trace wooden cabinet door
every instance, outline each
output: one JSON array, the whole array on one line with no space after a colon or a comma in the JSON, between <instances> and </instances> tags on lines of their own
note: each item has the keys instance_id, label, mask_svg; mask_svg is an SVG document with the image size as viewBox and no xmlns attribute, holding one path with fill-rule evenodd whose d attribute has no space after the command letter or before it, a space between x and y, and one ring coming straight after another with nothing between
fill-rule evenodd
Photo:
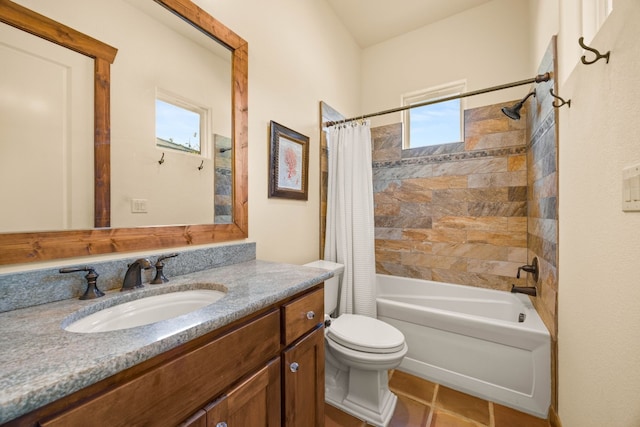
<instances>
[{"instance_id":1,"label":"wooden cabinet door","mask_svg":"<svg viewBox=\"0 0 640 427\"><path fill-rule=\"evenodd\" d=\"M146 372L88 401L84 401L47 420L40 421L40 427L118 427L175 425L227 390L232 384L261 367L279 353L280 347L280 318L279 311L272 311L194 350Z\"/></svg>"},{"instance_id":2,"label":"wooden cabinet door","mask_svg":"<svg viewBox=\"0 0 640 427\"><path fill-rule=\"evenodd\" d=\"M283 387L284 420L283 427L324 427L324 327L319 327L313 332L306 336L283 353Z\"/></svg>"},{"instance_id":3,"label":"wooden cabinet door","mask_svg":"<svg viewBox=\"0 0 640 427\"><path fill-rule=\"evenodd\" d=\"M206 407L207 419L207 427L238 426L265 427L280 427L281 412L280 397L280 357L272 361L266 366L242 382L227 393Z\"/></svg>"}]
</instances>

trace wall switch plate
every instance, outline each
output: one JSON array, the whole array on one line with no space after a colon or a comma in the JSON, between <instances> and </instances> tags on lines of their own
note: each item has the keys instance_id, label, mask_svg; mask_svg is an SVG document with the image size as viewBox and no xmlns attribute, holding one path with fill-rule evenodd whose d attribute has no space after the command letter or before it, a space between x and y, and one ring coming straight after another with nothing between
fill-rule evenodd
<instances>
[{"instance_id":1,"label":"wall switch plate","mask_svg":"<svg viewBox=\"0 0 640 427\"><path fill-rule=\"evenodd\" d=\"M147 213L147 199L131 199L131 212L134 213Z\"/></svg>"},{"instance_id":2,"label":"wall switch plate","mask_svg":"<svg viewBox=\"0 0 640 427\"><path fill-rule=\"evenodd\" d=\"M635 211L640 211L640 165L635 166L623 169L622 210L626 212Z\"/></svg>"}]
</instances>

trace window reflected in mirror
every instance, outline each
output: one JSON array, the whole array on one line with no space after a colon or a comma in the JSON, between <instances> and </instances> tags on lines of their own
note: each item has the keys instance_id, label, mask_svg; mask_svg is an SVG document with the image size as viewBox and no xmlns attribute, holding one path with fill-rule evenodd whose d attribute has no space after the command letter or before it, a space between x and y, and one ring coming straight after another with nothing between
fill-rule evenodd
<instances>
[{"instance_id":1,"label":"window reflected in mirror","mask_svg":"<svg viewBox=\"0 0 640 427\"><path fill-rule=\"evenodd\" d=\"M156 112L156 144L158 148L175 150L193 154L202 154L202 147L207 144L203 139L203 135L207 135L205 127L207 120L207 111L194 105L189 105L186 101L170 100L166 97L162 98L158 97L155 104Z\"/></svg>"}]
</instances>

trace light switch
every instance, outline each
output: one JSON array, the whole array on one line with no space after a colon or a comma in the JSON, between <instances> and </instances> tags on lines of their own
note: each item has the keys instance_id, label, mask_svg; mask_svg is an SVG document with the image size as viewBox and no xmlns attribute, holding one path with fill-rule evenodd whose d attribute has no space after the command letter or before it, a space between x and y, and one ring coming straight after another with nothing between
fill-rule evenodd
<instances>
[{"instance_id":1,"label":"light switch","mask_svg":"<svg viewBox=\"0 0 640 427\"><path fill-rule=\"evenodd\" d=\"M629 177L630 185L630 189L631 201L639 201L640 199L640 176L634 176L630 178Z\"/></svg>"},{"instance_id":2,"label":"light switch","mask_svg":"<svg viewBox=\"0 0 640 427\"><path fill-rule=\"evenodd\" d=\"M134 213L147 213L147 199L131 199L131 212Z\"/></svg>"},{"instance_id":3,"label":"light switch","mask_svg":"<svg viewBox=\"0 0 640 427\"><path fill-rule=\"evenodd\" d=\"M640 165L635 166L623 169L622 203L622 210L627 212L630 211L640 211Z\"/></svg>"}]
</instances>

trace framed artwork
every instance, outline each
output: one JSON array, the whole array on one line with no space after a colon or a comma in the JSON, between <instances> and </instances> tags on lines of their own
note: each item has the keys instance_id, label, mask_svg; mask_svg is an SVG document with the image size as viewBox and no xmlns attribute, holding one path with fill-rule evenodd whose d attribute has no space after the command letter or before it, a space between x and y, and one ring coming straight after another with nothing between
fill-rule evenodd
<instances>
[{"instance_id":1,"label":"framed artwork","mask_svg":"<svg viewBox=\"0 0 640 427\"><path fill-rule=\"evenodd\" d=\"M270 125L269 198L275 197L302 200L308 200L308 172L309 138L271 120Z\"/></svg>"}]
</instances>

